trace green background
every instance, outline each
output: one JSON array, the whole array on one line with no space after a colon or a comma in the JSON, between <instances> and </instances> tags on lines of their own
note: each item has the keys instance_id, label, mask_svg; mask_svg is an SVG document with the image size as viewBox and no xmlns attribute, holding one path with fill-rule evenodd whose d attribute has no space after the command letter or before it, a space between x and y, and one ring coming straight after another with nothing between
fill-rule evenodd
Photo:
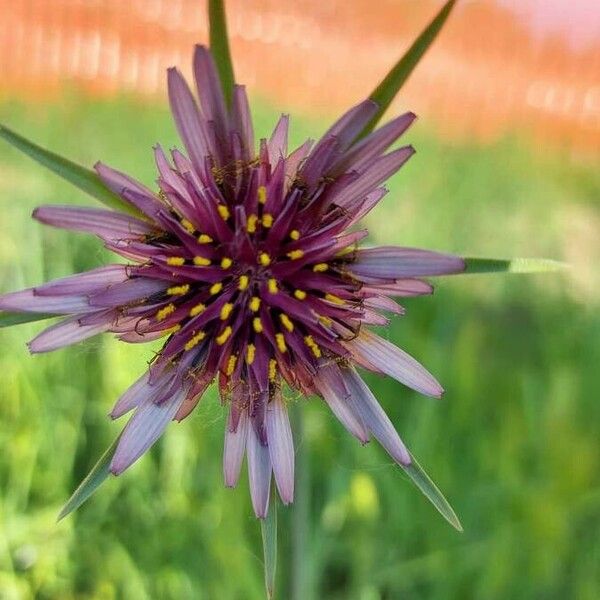
<instances>
[{"instance_id":1,"label":"green background","mask_svg":"<svg viewBox=\"0 0 600 600\"><path fill-rule=\"evenodd\" d=\"M438 280L435 296L406 300L407 316L394 319L387 336L423 362L447 389L442 401L421 397L394 382L371 376L370 384L408 445L451 501L466 530L461 535L450 528L374 442L363 448L347 435L320 401L291 398L295 420L303 420L296 442L307 484L297 509L280 509L278 597L299 599L600 598L600 480L598 370L600 358L597 273L600 178L597 157L576 159L558 149L541 148L516 133L488 145L440 140L420 122L406 135L418 153L392 181L385 201L367 218L372 243L397 243L484 257L543 256L569 261L573 266L569 274L465 276ZM251 511L245 474L236 490L223 489L221 470L224 412L212 388L188 420L171 426L153 450L121 477L109 480L79 512L56 524L60 506L121 428L106 416L115 399L143 371L152 351L148 346L128 346L106 336L47 355L29 356L24 343L43 327L34 323L0 331L0 599L259 599L264 597L259 526ZM1 120L34 141L90 166L99 158L152 184L155 174L150 146L158 141L168 148L177 142L167 109L128 98L99 102L69 93L50 104L0 103ZM110 257L95 238L47 228L29 219L33 207L45 203L94 203L3 143L0 150L0 291L10 291L103 264ZM293 141L322 132L326 123L296 118L292 123ZM265 136L278 115L259 102L257 129Z\"/></svg>"}]
</instances>

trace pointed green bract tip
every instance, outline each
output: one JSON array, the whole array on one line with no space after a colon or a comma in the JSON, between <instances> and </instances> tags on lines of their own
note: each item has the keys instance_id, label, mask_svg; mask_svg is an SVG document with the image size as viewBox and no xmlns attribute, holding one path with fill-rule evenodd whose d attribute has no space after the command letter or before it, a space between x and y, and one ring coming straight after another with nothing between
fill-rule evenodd
<instances>
[{"instance_id":1,"label":"pointed green bract tip","mask_svg":"<svg viewBox=\"0 0 600 600\"><path fill-rule=\"evenodd\" d=\"M412 464L402 467L413 482L447 521L451 525L459 532L463 532L463 528L457 515L447 500L439 489L412 455L411 456Z\"/></svg>"},{"instance_id":2,"label":"pointed green bract tip","mask_svg":"<svg viewBox=\"0 0 600 600\"><path fill-rule=\"evenodd\" d=\"M530 273L555 272L565 270L570 267L568 264L558 261L548 259L534 258L525 258L503 259L479 258L468 257L463 259L466 267L464 273L468 274L485 273L500 273L498 272L523 274Z\"/></svg>"},{"instance_id":3,"label":"pointed green bract tip","mask_svg":"<svg viewBox=\"0 0 600 600\"><path fill-rule=\"evenodd\" d=\"M0 328L8 327L21 324L57 317L58 315L54 314L38 313L14 312L4 311L0 311Z\"/></svg>"}]
</instances>

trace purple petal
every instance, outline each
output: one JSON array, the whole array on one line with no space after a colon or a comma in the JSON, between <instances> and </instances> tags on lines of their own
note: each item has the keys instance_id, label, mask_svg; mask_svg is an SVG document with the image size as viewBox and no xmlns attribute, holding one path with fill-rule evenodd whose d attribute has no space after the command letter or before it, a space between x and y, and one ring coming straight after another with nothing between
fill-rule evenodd
<instances>
[{"instance_id":1,"label":"purple petal","mask_svg":"<svg viewBox=\"0 0 600 600\"><path fill-rule=\"evenodd\" d=\"M94 166L94 168L104 183L115 193L119 195L126 189L137 192L139 194L147 196L151 198L155 197L152 191L138 181L126 174L110 167L98 161Z\"/></svg>"},{"instance_id":2,"label":"purple petal","mask_svg":"<svg viewBox=\"0 0 600 600\"><path fill-rule=\"evenodd\" d=\"M419 363L407 353L372 332L362 329L356 338L342 343L358 360L362 360L361 364L372 364L375 369L392 377L409 387L428 396L439 397L443 394L443 389L433 376Z\"/></svg>"},{"instance_id":3,"label":"purple petal","mask_svg":"<svg viewBox=\"0 0 600 600\"><path fill-rule=\"evenodd\" d=\"M285 505L293 502L294 492L294 444L287 409L281 397L281 393L276 393L267 407L266 423L269 451L276 483L282 501Z\"/></svg>"},{"instance_id":4,"label":"purple petal","mask_svg":"<svg viewBox=\"0 0 600 600\"><path fill-rule=\"evenodd\" d=\"M158 439L174 416L185 399L186 390L180 388L172 397L158 405L151 401L147 401L139 405L136 411L122 432L119 443L110 465L111 472L116 475L120 474L133 463Z\"/></svg>"},{"instance_id":5,"label":"purple petal","mask_svg":"<svg viewBox=\"0 0 600 600\"><path fill-rule=\"evenodd\" d=\"M204 157L208 155L208 137L205 124L200 115L198 108L190 90L183 76L174 68L169 68L168 73L168 90L171 109L179 134L187 150L193 165L200 173L204 172Z\"/></svg>"},{"instance_id":6,"label":"purple petal","mask_svg":"<svg viewBox=\"0 0 600 600\"><path fill-rule=\"evenodd\" d=\"M223 461L224 479L226 487L235 487L237 484L246 447L247 441L249 418L246 410L242 410L236 430L232 431L232 416L230 411L226 426Z\"/></svg>"},{"instance_id":7,"label":"purple petal","mask_svg":"<svg viewBox=\"0 0 600 600\"><path fill-rule=\"evenodd\" d=\"M351 434L364 444L369 441L369 437L368 432L360 416L353 411L351 404L348 400L350 396L349 392L345 386L339 367L334 363L329 365L322 365L314 379L314 383L316 388L337 418Z\"/></svg>"},{"instance_id":8,"label":"purple petal","mask_svg":"<svg viewBox=\"0 0 600 600\"><path fill-rule=\"evenodd\" d=\"M361 293L369 294L370 293L381 294L389 296L395 296L406 297L431 294L433 293L433 288L429 283L416 279L400 279L392 283L385 283L381 284L367 285L361 288Z\"/></svg>"},{"instance_id":9,"label":"purple petal","mask_svg":"<svg viewBox=\"0 0 600 600\"><path fill-rule=\"evenodd\" d=\"M165 377L151 384L150 381L150 372L147 371L121 395L115 404L110 414L112 419L116 419L143 403L152 401L161 393L172 380L172 377Z\"/></svg>"},{"instance_id":10,"label":"purple petal","mask_svg":"<svg viewBox=\"0 0 600 600\"><path fill-rule=\"evenodd\" d=\"M270 163L275 164L278 160L287 156L288 137L289 115L282 115L278 121L267 144Z\"/></svg>"},{"instance_id":11,"label":"purple petal","mask_svg":"<svg viewBox=\"0 0 600 600\"><path fill-rule=\"evenodd\" d=\"M154 231L151 227L143 221L127 215L107 210L72 206L58 206L46 205L35 209L32 216L41 222L58 228L96 234L104 240L113 242L123 239L139 238Z\"/></svg>"},{"instance_id":12,"label":"purple petal","mask_svg":"<svg viewBox=\"0 0 600 600\"><path fill-rule=\"evenodd\" d=\"M112 284L123 282L127 279L127 269L125 265L108 265L96 269L70 276L54 280L34 288L34 294L37 296L62 296L75 294L82 295L88 294Z\"/></svg>"},{"instance_id":13,"label":"purple petal","mask_svg":"<svg viewBox=\"0 0 600 600\"><path fill-rule=\"evenodd\" d=\"M63 296L39 296L35 295L34 289L30 288L21 291L5 294L0 296L0 310L24 312L34 312L56 314L62 314L81 313L91 311L87 297L79 295Z\"/></svg>"},{"instance_id":14,"label":"purple petal","mask_svg":"<svg viewBox=\"0 0 600 600\"><path fill-rule=\"evenodd\" d=\"M387 246L357 250L356 260L349 268L350 272L360 277L383 279L397 279L411 277L432 276L464 272L465 266L463 259L457 256L419 249Z\"/></svg>"},{"instance_id":15,"label":"purple petal","mask_svg":"<svg viewBox=\"0 0 600 600\"><path fill-rule=\"evenodd\" d=\"M272 466L268 447L261 444L254 427L249 425L247 439L247 452L248 472L251 497L253 506L255 513L258 518L266 518L268 511Z\"/></svg>"},{"instance_id":16,"label":"purple petal","mask_svg":"<svg viewBox=\"0 0 600 600\"><path fill-rule=\"evenodd\" d=\"M81 325L76 317L72 317L55 324L43 331L27 344L31 353L41 353L55 350L62 347L77 343L98 334L108 330L111 322L109 319L102 323L98 323L91 325Z\"/></svg>"},{"instance_id":17,"label":"purple petal","mask_svg":"<svg viewBox=\"0 0 600 600\"><path fill-rule=\"evenodd\" d=\"M89 301L90 305L95 306L118 306L136 301L144 300L156 293L162 292L168 288L168 281L140 277L139 278L129 279L124 282L115 284L100 292L90 296Z\"/></svg>"},{"instance_id":18,"label":"purple petal","mask_svg":"<svg viewBox=\"0 0 600 600\"><path fill-rule=\"evenodd\" d=\"M354 401L354 405L366 426L374 436L395 460L401 465L405 466L411 463L410 455L391 422L370 390L354 369L343 369L345 383Z\"/></svg>"}]
</instances>

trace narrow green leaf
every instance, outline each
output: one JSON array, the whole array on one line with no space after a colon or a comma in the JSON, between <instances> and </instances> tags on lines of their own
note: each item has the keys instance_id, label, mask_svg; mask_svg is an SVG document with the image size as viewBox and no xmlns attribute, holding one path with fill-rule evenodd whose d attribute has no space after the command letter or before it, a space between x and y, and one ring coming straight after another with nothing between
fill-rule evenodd
<instances>
[{"instance_id":1,"label":"narrow green leaf","mask_svg":"<svg viewBox=\"0 0 600 600\"><path fill-rule=\"evenodd\" d=\"M565 269L568 265L561 262L548 259L528 258L500 259L476 258L469 257L464 259L466 265L465 274L506 272L507 273L528 273L555 272Z\"/></svg>"},{"instance_id":2,"label":"narrow green leaf","mask_svg":"<svg viewBox=\"0 0 600 600\"><path fill-rule=\"evenodd\" d=\"M109 466L118 444L120 435L104 453L89 473L76 489L61 510L58 516L59 521L81 506L98 488L110 474Z\"/></svg>"},{"instance_id":3,"label":"narrow green leaf","mask_svg":"<svg viewBox=\"0 0 600 600\"><path fill-rule=\"evenodd\" d=\"M409 477L440 513L456 530L462 533L463 529L458 517L442 493L411 454L412 461L411 465L403 467Z\"/></svg>"},{"instance_id":4,"label":"narrow green leaf","mask_svg":"<svg viewBox=\"0 0 600 600\"><path fill-rule=\"evenodd\" d=\"M233 88L235 81L228 36L224 4L223 0L209 0L208 4L209 20L209 40L211 52L214 58L221 83L226 103L231 106L233 94Z\"/></svg>"},{"instance_id":5,"label":"narrow green leaf","mask_svg":"<svg viewBox=\"0 0 600 600\"><path fill-rule=\"evenodd\" d=\"M109 207L113 209L138 215L137 210L111 191L102 181L95 172L58 155L37 145L4 126L0 124L0 137L36 161Z\"/></svg>"},{"instance_id":6,"label":"narrow green leaf","mask_svg":"<svg viewBox=\"0 0 600 600\"><path fill-rule=\"evenodd\" d=\"M373 118L357 138L360 139L372 131L394 99L396 95L408 78L436 37L445 23L455 4L456 0L449 0L422 33L371 94L370 98L379 105L379 109Z\"/></svg>"},{"instance_id":7,"label":"narrow green leaf","mask_svg":"<svg viewBox=\"0 0 600 600\"><path fill-rule=\"evenodd\" d=\"M0 311L0 328L31 322L57 317L57 315L53 314L12 312Z\"/></svg>"},{"instance_id":8,"label":"narrow green leaf","mask_svg":"<svg viewBox=\"0 0 600 600\"><path fill-rule=\"evenodd\" d=\"M272 483L269 512L266 518L260 520L263 546L264 568L264 576L267 595L269 600L274 597L275 581L277 558L277 494L274 483Z\"/></svg>"}]
</instances>

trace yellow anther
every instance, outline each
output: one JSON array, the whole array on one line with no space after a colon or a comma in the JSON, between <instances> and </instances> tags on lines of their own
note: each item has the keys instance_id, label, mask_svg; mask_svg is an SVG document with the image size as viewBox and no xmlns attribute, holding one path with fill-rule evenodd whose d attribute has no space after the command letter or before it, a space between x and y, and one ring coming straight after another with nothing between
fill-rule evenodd
<instances>
[{"instance_id":1,"label":"yellow anther","mask_svg":"<svg viewBox=\"0 0 600 600\"><path fill-rule=\"evenodd\" d=\"M229 358L226 369L226 374L227 376L231 376L234 372L237 361L237 356L233 354L232 354Z\"/></svg>"},{"instance_id":2,"label":"yellow anther","mask_svg":"<svg viewBox=\"0 0 600 600\"><path fill-rule=\"evenodd\" d=\"M247 275L241 275L239 279L238 288L241 292L247 289L249 285L249 276Z\"/></svg>"},{"instance_id":3,"label":"yellow anther","mask_svg":"<svg viewBox=\"0 0 600 600\"><path fill-rule=\"evenodd\" d=\"M255 317L252 322L254 331L257 333L261 333L263 330L263 325L261 320L259 317Z\"/></svg>"},{"instance_id":4,"label":"yellow anther","mask_svg":"<svg viewBox=\"0 0 600 600\"><path fill-rule=\"evenodd\" d=\"M261 221L262 225L266 228L270 228L272 225L274 220L272 215L267 213L265 214L264 214Z\"/></svg>"},{"instance_id":5,"label":"yellow anther","mask_svg":"<svg viewBox=\"0 0 600 600\"><path fill-rule=\"evenodd\" d=\"M332 325L333 321L329 318L323 315L319 315L318 318L320 322L327 326L328 326Z\"/></svg>"},{"instance_id":6,"label":"yellow anther","mask_svg":"<svg viewBox=\"0 0 600 600\"><path fill-rule=\"evenodd\" d=\"M235 306L231 303L225 303L221 309L220 316L221 320L226 320L230 315L234 307Z\"/></svg>"},{"instance_id":7,"label":"yellow anther","mask_svg":"<svg viewBox=\"0 0 600 600\"><path fill-rule=\"evenodd\" d=\"M295 229L291 231L289 235L292 240L298 240L300 237L300 232L296 229Z\"/></svg>"},{"instance_id":8,"label":"yellow anther","mask_svg":"<svg viewBox=\"0 0 600 600\"><path fill-rule=\"evenodd\" d=\"M196 316L201 313L206 309L205 305L201 303L200 303L192 307L192 308L189 313L189 316L193 317Z\"/></svg>"},{"instance_id":9,"label":"yellow anther","mask_svg":"<svg viewBox=\"0 0 600 600\"><path fill-rule=\"evenodd\" d=\"M330 302L340 305L344 305L344 300L341 298L335 295L328 293L325 294L325 299Z\"/></svg>"},{"instance_id":10,"label":"yellow anther","mask_svg":"<svg viewBox=\"0 0 600 600\"><path fill-rule=\"evenodd\" d=\"M168 257L167 260L167 264L171 266L181 266L185 264L185 258L181 257Z\"/></svg>"},{"instance_id":11,"label":"yellow anther","mask_svg":"<svg viewBox=\"0 0 600 600\"><path fill-rule=\"evenodd\" d=\"M222 332L216 339L217 344L219 345L223 345L231 335L232 334L232 330L231 326L227 326Z\"/></svg>"},{"instance_id":12,"label":"yellow anther","mask_svg":"<svg viewBox=\"0 0 600 600\"><path fill-rule=\"evenodd\" d=\"M156 319L157 321L161 321L171 314L176 310L176 308L174 304L171 303L158 310L156 314Z\"/></svg>"},{"instance_id":13,"label":"yellow anther","mask_svg":"<svg viewBox=\"0 0 600 600\"><path fill-rule=\"evenodd\" d=\"M249 344L246 351L246 361L248 365L250 365L254 362L256 349L254 344Z\"/></svg>"},{"instance_id":14,"label":"yellow anther","mask_svg":"<svg viewBox=\"0 0 600 600\"><path fill-rule=\"evenodd\" d=\"M270 359L269 364L269 379L270 381L274 381L276 377L277 371L277 361L274 359Z\"/></svg>"},{"instance_id":15,"label":"yellow anther","mask_svg":"<svg viewBox=\"0 0 600 600\"><path fill-rule=\"evenodd\" d=\"M249 307L252 312L257 312L259 309L261 304L261 300L258 296L253 296L250 301L249 303Z\"/></svg>"},{"instance_id":16,"label":"yellow anther","mask_svg":"<svg viewBox=\"0 0 600 600\"><path fill-rule=\"evenodd\" d=\"M189 233L192 234L195 232L195 228L193 224L188 220L186 219L182 219L181 222L182 227Z\"/></svg>"},{"instance_id":17,"label":"yellow anther","mask_svg":"<svg viewBox=\"0 0 600 600\"><path fill-rule=\"evenodd\" d=\"M259 255L258 260L259 258L259 263L263 266L269 266L271 262L271 260L269 256L266 252L261 252Z\"/></svg>"},{"instance_id":18,"label":"yellow anther","mask_svg":"<svg viewBox=\"0 0 600 600\"><path fill-rule=\"evenodd\" d=\"M177 324L165 330L164 329L163 334L164 336L169 335L170 335L177 332L181 329L181 325L179 324Z\"/></svg>"},{"instance_id":19,"label":"yellow anther","mask_svg":"<svg viewBox=\"0 0 600 600\"><path fill-rule=\"evenodd\" d=\"M294 296L298 299L300 300L304 300L306 298L307 294L304 290L296 289L294 292Z\"/></svg>"},{"instance_id":20,"label":"yellow anther","mask_svg":"<svg viewBox=\"0 0 600 600\"><path fill-rule=\"evenodd\" d=\"M268 289L269 293L274 294L278 293L278 289L277 280L272 278L268 280Z\"/></svg>"},{"instance_id":21,"label":"yellow anther","mask_svg":"<svg viewBox=\"0 0 600 600\"><path fill-rule=\"evenodd\" d=\"M259 203L264 205L266 203L267 199L267 191L265 186L259 186L257 192L258 197L258 201Z\"/></svg>"},{"instance_id":22,"label":"yellow anther","mask_svg":"<svg viewBox=\"0 0 600 600\"><path fill-rule=\"evenodd\" d=\"M313 271L318 273L321 272L325 272L328 270L329 266L325 263L318 263L313 266Z\"/></svg>"},{"instance_id":23,"label":"yellow anther","mask_svg":"<svg viewBox=\"0 0 600 600\"><path fill-rule=\"evenodd\" d=\"M294 328L294 325L289 316L284 313L280 314L280 320L282 324L289 332L293 332Z\"/></svg>"},{"instance_id":24,"label":"yellow anther","mask_svg":"<svg viewBox=\"0 0 600 600\"><path fill-rule=\"evenodd\" d=\"M255 233L258 220L258 216L254 214L252 214L248 216L247 220L246 229L248 233Z\"/></svg>"},{"instance_id":25,"label":"yellow anther","mask_svg":"<svg viewBox=\"0 0 600 600\"><path fill-rule=\"evenodd\" d=\"M199 266L209 266L211 263L210 259L204 257L198 256L194 256L193 261L194 265Z\"/></svg>"},{"instance_id":26,"label":"yellow anther","mask_svg":"<svg viewBox=\"0 0 600 600\"><path fill-rule=\"evenodd\" d=\"M183 284L185 285L174 286L167 289L167 294L170 295L183 295L187 294L190 288L189 284Z\"/></svg>"},{"instance_id":27,"label":"yellow anther","mask_svg":"<svg viewBox=\"0 0 600 600\"><path fill-rule=\"evenodd\" d=\"M285 353L287 349L287 348L284 336L282 333L278 333L275 335L276 343L277 347L281 353Z\"/></svg>"},{"instance_id":28,"label":"yellow anther","mask_svg":"<svg viewBox=\"0 0 600 600\"><path fill-rule=\"evenodd\" d=\"M219 204L217 207L218 212L222 219L226 221L230 216L230 212L227 206L223 205L224 204Z\"/></svg>"},{"instance_id":29,"label":"yellow anther","mask_svg":"<svg viewBox=\"0 0 600 600\"><path fill-rule=\"evenodd\" d=\"M322 354L321 351L320 347L318 345L314 340L311 335L308 335L304 337L304 341L306 345L310 348L316 358L320 358Z\"/></svg>"},{"instance_id":30,"label":"yellow anther","mask_svg":"<svg viewBox=\"0 0 600 600\"><path fill-rule=\"evenodd\" d=\"M210 288L209 291L211 295L215 295L219 293L222 289L223 288L223 284L219 282L216 282L218 283L214 283Z\"/></svg>"},{"instance_id":31,"label":"yellow anther","mask_svg":"<svg viewBox=\"0 0 600 600\"><path fill-rule=\"evenodd\" d=\"M197 344L205 338L205 333L202 331L200 331L187 341L184 347L186 351L188 351L195 347Z\"/></svg>"},{"instance_id":32,"label":"yellow anther","mask_svg":"<svg viewBox=\"0 0 600 600\"><path fill-rule=\"evenodd\" d=\"M213 238L206 234L202 234L197 237L199 244L208 244L212 242L213 240Z\"/></svg>"},{"instance_id":33,"label":"yellow anther","mask_svg":"<svg viewBox=\"0 0 600 600\"><path fill-rule=\"evenodd\" d=\"M224 269L228 269L232 266L233 262L233 260L232 259L228 257L224 257L221 261L221 267Z\"/></svg>"},{"instance_id":34,"label":"yellow anther","mask_svg":"<svg viewBox=\"0 0 600 600\"><path fill-rule=\"evenodd\" d=\"M300 249L296 249L291 251L287 253L287 256L292 260L296 260L301 258L304 256L304 252Z\"/></svg>"}]
</instances>

